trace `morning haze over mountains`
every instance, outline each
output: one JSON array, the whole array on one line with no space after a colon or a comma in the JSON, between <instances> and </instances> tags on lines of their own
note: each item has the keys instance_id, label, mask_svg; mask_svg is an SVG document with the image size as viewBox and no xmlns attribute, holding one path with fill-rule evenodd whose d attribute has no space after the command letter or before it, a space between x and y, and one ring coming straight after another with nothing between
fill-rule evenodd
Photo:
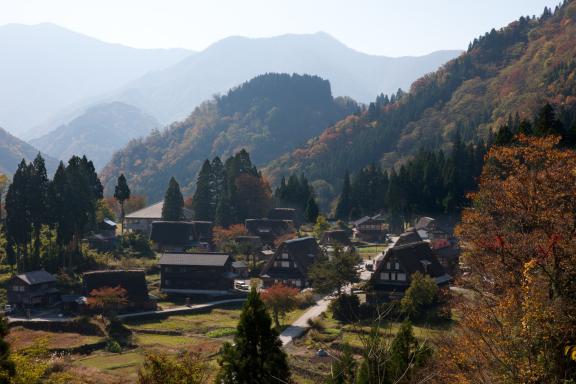
<instances>
[{"instance_id":1,"label":"morning haze over mountains","mask_svg":"<svg viewBox=\"0 0 576 384\"><path fill-rule=\"evenodd\" d=\"M329 81L333 96L347 96L361 103L370 103L379 93L392 94L399 88L407 89L414 80L436 69L462 52L454 50L438 51L424 56L394 58L365 54L348 47L326 33L297 35L291 34L266 38L229 37L217 42L199 53L180 49L137 49L115 44L109 44L51 24L28 25L10 24L0 27L0 49L4 54L0 66L0 127L14 136L11 141L19 144L0 149L0 166L11 173L16 167L16 160L40 150L50 158L67 160L72 154L87 154L99 170L112 158L112 154L135 138L146 136L155 128L161 128L190 115L196 107L216 94L222 94L256 76L271 72L317 75ZM11 148L26 148L25 152L9 153ZM16 138L27 141L30 145L20 142ZM309 133L308 138L319 132Z\"/></svg>"}]
</instances>

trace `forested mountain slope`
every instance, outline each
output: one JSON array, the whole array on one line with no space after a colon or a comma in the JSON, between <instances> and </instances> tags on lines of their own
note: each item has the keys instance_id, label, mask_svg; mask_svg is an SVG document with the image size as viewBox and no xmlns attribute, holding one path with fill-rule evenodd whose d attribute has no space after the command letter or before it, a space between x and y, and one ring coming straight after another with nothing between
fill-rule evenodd
<instances>
[{"instance_id":1,"label":"forested mountain slope","mask_svg":"<svg viewBox=\"0 0 576 384\"><path fill-rule=\"evenodd\" d=\"M310 138L318 135L324 129L345 116L358 110L357 104L349 99L332 97L330 83L316 76L277 74L267 74L259 76L200 106L184 121L173 124L162 132L156 131L146 138L132 141L126 148L115 154L112 160L101 173L103 183L109 192L118 175L124 172L132 189L153 199L161 198L170 176L175 176L186 193L193 191L197 173L206 158L230 156L242 149L249 151L255 165L261 165L303 144Z\"/></svg>"},{"instance_id":2,"label":"forested mountain slope","mask_svg":"<svg viewBox=\"0 0 576 384\"><path fill-rule=\"evenodd\" d=\"M16 170L18 165L23 158L28 162L32 161L37 155L39 151L29 144L11 135L4 129L0 128L0 173L12 175ZM51 172L55 170L57 166L57 161L51 157L45 156L46 166L49 172Z\"/></svg>"},{"instance_id":3,"label":"forested mountain slope","mask_svg":"<svg viewBox=\"0 0 576 384\"><path fill-rule=\"evenodd\" d=\"M380 98L361 114L348 116L305 145L274 161L264 171L275 184L281 176L297 171L305 173L317 188L326 191L334 191L340 184L345 171L355 172L373 162L389 168L404 162L419 149L448 149L455 132L459 130L464 140L488 139L489 133L505 123L510 116L531 119L534 113L546 102L552 103L561 114L574 109L576 102L576 1L570 0L554 12L547 11L539 18L521 18L499 31L493 30L471 43L466 53L444 65L441 69L414 82L408 94L400 95L399 100L391 103L388 99Z\"/></svg>"},{"instance_id":4,"label":"forested mountain slope","mask_svg":"<svg viewBox=\"0 0 576 384\"><path fill-rule=\"evenodd\" d=\"M93 162L96 169L101 169L111 159L114 152L124 146L132 139L147 135L155 128L159 128L159 123L152 117L145 114L136 107L119 102L107 103L90 108L81 115L70 122L39 138L31 140L30 143L44 152L58 159L67 160L73 155L85 155Z\"/></svg>"}]
</instances>

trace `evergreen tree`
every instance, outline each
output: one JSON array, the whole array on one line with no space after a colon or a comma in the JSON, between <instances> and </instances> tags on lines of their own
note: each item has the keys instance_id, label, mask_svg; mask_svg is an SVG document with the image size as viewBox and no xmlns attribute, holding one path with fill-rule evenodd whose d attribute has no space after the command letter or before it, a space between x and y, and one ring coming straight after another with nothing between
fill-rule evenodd
<instances>
[{"instance_id":1,"label":"evergreen tree","mask_svg":"<svg viewBox=\"0 0 576 384\"><path fill-rule=\"evenodd\" d=\"M41 243L40 238L42 226L47 222L46 208L47 202L48 178L44 160L39 152L30 167L30 181L28 191L28 195L30 214L30 219L33 227L34 243L34 251L30 269L36 269L40 268L40 249Z\"/></svg>"},{"instance_id":2,"label":"evergreen tree","mask_svg":"<svg viewBox=\"0 0 576 384\"><path fill-rule=\"evenodd\" d=\"M6 234L8 241L16 247L17 263L16 261L18 271L24 271L29 263L28 256L28 246L30 242L32 230L28 195L31 169L23 159L19 165L13 177L12 183L9 187L6 196Z\"/></svg>"},{"instance_id":3,"label":"evergreen tree","mask_svg":"<svg viewBox=\"0 0 576 384\"><path fill-rule=\"evenodd\" d=\"M131 192L129 188L124 174L121 174L118 178L115 188L114 198L120 203L121 211L122 235L124 232L124 220L125 216L124 203L126 200L130 199Z\"/></svg>"},{"instance_id":4,"label":"evergreen tree","mask_svg":"<svg viewBox=\"0 0 576 384\"><path fill-rule=\"evenodd\" d=\"M319 214L320 213L319 208L313 196L310 196L307 202L305 212L305 216L308 222L313 223L315 223L317 218Z\"/></svg>"},{"instance_id":5,"label":"evergreen tree","mask_svg":"<svg viewBox=\"0 0 576 384\"><path fill-rule=\"evenodd\" d=\"M192 205L195 220L213 221L214 217L214 207L212 205L213 192L211 187L212 171L211 163L206 159L198 175L196 186L196 190L193 197Z\"/></svg>"},{"instance_id":6,"label":"evergreen tree","mask_svg":"<svg viewBox=\"0 0 576 384\"><path fill-rule=\"evenodd\" d=\"M350 177L348 172L346 172L344 178L344 182L342 190L336 207L335 216L338 219L347 221L349 218L350 212L352 208L351 203L351 192Z\"/></svg>"},{"instance_id":7,"label":"evergreen tree","mask_svg":"<svg viewBox=\"0 0 576 384\"><path fill-rule=\"evenodd\" d=\"M355 360L350 347L348 344L344 344L340 356L332 363L330 376L326 384L351 384L356 383L356 366L357 364Z\"/></svg>"},{"instance_id":8,"label":"evergreen tree","mask_svg":"<svg viewBox=\"0 0 576 384\"><path fill-rule=\"evenodd\" d=\"M547 102L539 111L535 120L534 121L534 133L541 136L550 135L563 135L563 126L561 122L557 119L556 114L553 107Z\"/></svg>"},{"instance_id":9,"label":"evergreen tree","mask_svg":"<svg viewBox=\"0 0 576 384\"><path fill-rule=\"evenodd\" d=\"M68 198L65 202L70 214L68 216L71 220L73 231L71 247L74 254L80 255L80 242L84 235L92 229L96 227L96 212L99 200L103 198L103 188L96 173L93 163L85 157L72 156L66 168L66 188L68 189L66 194Z\"/></svg>"},{"instance_id":10,"label":"evergreen tree","mask_svg":"<svg viewBox=\"0 0 576 384\"><path fill-rule=\"evenodd\" d=\"M179 221L183 219L183 212L184 202L182 194L180 190L180 186L174 177L171 177L168 187L165 194L163 206L162 211L162 219L168 221Z\"/></svg>"},{"instance_id":11,"label":"evergreen tree","mask_svg":"<svg viewBox=\"0 0 576 384\"><path fill-rule=\"evenodd\" d=\"M227 193L224 193L217 205L215 215L215 225L227 228L234 223L234 217L233 210L230 199Z\"/></svg>"},{"instance_id":12,"label":"evergreen tree","mask_svg":"<svg viewBox=\"0 0 576 384\"><path fill-rule=\"evenodd\" d=\"M223 197L227 190L226 183L226 175L224 165L219 157L216 157L212 160L211 167L210 190L212 195L211 204L212 208L212 212L216 212L215 211L219 201Z\"/></svg>"},{"instance_id":13,"label":"evergreen tree","mask_svg":"<svg viewBox=\"0 0 576 384\"><path fill-rule=\"evenodd\" d=\"M278 333L272 328L272 321L255 287L253 287L242 310L233 344L226 343L222 348L219 360L220 369L216 382L226 384L262 384L285 383L290 382L290 374L286 356L281 347L281 342L278 337Z\"/></svg>"},{"instance_id":14,"label":"evergreen tree","mask_svg":"<svg viewBox=\"0 0 576 384\"><path fill-rule=\"evenodd\" d=\"M0 320L0 384L8 384L12 383L11 378L15 376L16 372L14 362L10 360L10 347L8 343L4 340L8 333L8 325L6 320L3 316Z\"/></svg>"}]
</instances>

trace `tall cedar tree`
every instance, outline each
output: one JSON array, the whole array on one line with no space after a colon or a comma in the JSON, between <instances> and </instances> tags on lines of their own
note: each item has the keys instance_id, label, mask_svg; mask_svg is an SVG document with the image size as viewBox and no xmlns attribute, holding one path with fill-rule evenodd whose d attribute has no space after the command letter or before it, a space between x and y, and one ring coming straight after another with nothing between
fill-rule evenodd
<instances>
[{"instance_id":1,"label":"tall cedar tree","mask_svg":"<svg viewBox=\"0 0 576 384\"><path fill-rule=\"evenodd\" d=\"M281 342L278 337L278 333L272 327L272 322L264 304L255 288L253 286L242 311L233 344L227 343L223 346L219 360L220 371L216 382L226 384L263 384L290 383L290 373L286 355L281 348Z\"/></svg>"},{"instance_id":2,"label":"tall cedar tree","mask_svg":"<svg viewBox=\"0 0 576 384\"><path fill-rule=\"evenodd\" d=\"M125 213L124 204L126 200L130 199L131 192L126 180L124 174L121 174L118 178L115 188L114 198L120 203L121 211L122 235L124 232L124 223Z\"/></svg>"},{"instance_id":3,"label":"tall cedar tree","mask_svg":"<svg viewBox=\"0 0 576 384\"><path fill-rule=\"evenodd\" d=\"M41 243L40 238L42 226L47 220L46 211L48 186L49 182L44 160L40 154L38 154L31 165L30 180L28 192L30 215L30 219L33 227L34 247L33 256L30 267L32 269L36 269L40 268L40 251Z\"/></svg>"},{"instance_id":4,"label":"tall cedar tree","mask_svg":"<svg viewBox=\"0 0 576 384\"><path fill-rule=\"evenodd\" d=\"M297 176L296 174L292 174L289 178L288 181L283 177L279 186L275 191L274 196L276 201L275 202L278 206L289 207L296 209L299 215L304 215L304 218L308 220L308 216L306 213L307 204L314 193L313 189L304 175Z\"/></svg>"},{"instance_id":5,"label":"tall cedar tree","mask_svg":"<svg viewBox=\"0 0 576 384\"><path fill-rule=\"evenodd\" d=\"M320 212L318 205L315 200L313 195L311 195L308 199L306 206L305 213L306 220L310 223L315 223Z\"/></svg>"},{"instance_id":6,"label":"tall cedar tree","mask_svg":"<svg viewBox=\"0 0 576 384\"><path fill-rule=\"evenodd\" d=\"M11 378L15 376L16 372L15 368L15 364L10 359L10 346L4 339L8 333L8 325L6 320L3 316L0 320L0 384L8 384L12 383Z\"/></svg>"},{"instance_id":7,"label":"tall cedar tree","mask_svg":"<svg viewBox=\"0 0 576 384\"><path fill-rule=\"evenodd\" d=\"M351 200L351 192L350 177L348 172L346 172L344 178L344 182L343 186L342 191L338 200L335 213L335 217L338 219L348 221L352 207Z\"/></svg>"},{"instance_id":8,"label":"tall cedar tree","mask_svg":"<svg viewBox=\"0 0 576 384\"><path fill-rule=\"evenodd\" d=\"M6 235L9 244L13 244L16 249L16 266L18 271L24 271L28 263L28 247L31 238L32 226L29 211L28 187L30 178L30 169L24 160L22 160L15 173L11 184L8 189L6 196Z\"/></svg>"},{"instance_id":9,"label":"tall cedar tree","mask_svg":"<svg viewBox=\"0 0 576 384\"><path fill-rule=\"evenodd\" d=\"M103 196L103 188L96 173L93 163L84 156L81 158L74 156L69 161L66 170L66 183L69 190L69 198L66 202L66 206L70 211L70 216L72 219L72 252L77 255L80 253L80 242L84 235L96 226L96 213L98 202Z\"/></svg>"},{"instance_id":10,"label":"tall cedar tree","mask_svg":"<svg viewBox=\"0 0 576 384\"><path fill-rule=\"evenodd\" d=\"M165 194L163 206L162 211L162 219L168 221L179 221L183 219L183 214L184 200L178 183L174 177L171 177L168 187Z\"/></svg>"},{"instance_id":11,"label":"tall cedar tree","mask_svg":"<svg viewBox=\"0 0 576 384\"><path fill-rule=\"evenodd\" d=\"M208 221L212 221L214 218L215 208L212 204L213 192L211 187L212 177L212 169L210 161L206 159L198 175L195 191L192 202L192 208L194 212L194 216L195 220Z\"/></svg>"}]
</instances>

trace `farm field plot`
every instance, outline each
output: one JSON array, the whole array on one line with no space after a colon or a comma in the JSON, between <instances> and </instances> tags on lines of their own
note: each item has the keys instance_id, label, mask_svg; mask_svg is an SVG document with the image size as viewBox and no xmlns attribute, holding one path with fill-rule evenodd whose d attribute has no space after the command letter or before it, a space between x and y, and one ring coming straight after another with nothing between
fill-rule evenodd
<instances>
[{"instance_id":1,"label":"farm field plot","mask_svg":"<svg viewBox=\"0 0 576 384\"><path fill-rule=\"evenodd\" d=\"M98 336L89 336L76 333L59 333L36 330L32 330L20 327L16 327L11 329L6 339L11 344L11 348L17 351L31 346L40 340L44 340L46 343L46 347L50 349L55 348L72 348L87 344L96 343L103 340L103 338Z\"/></svg>"}]
</instances>

